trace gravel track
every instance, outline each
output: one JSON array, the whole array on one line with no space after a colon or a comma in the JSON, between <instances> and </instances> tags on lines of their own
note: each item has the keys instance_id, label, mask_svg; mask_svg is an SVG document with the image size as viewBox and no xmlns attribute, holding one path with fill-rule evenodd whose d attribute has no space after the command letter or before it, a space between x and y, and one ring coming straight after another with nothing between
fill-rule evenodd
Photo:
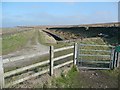
<instances>
[{"instance_id":1,"label":"gravel track","mask_svg":"<svg viewBox=\"0 0 120 90\"><path fill-rule=\"evenodd\" d=\"M10 53L6 55L1 56L3 57L3 59L15 57L22 56L27 57L25 56L39 53L39 56L41 56L45 54L45 52L49 52L49 46L46 46L39 43L38 38L38 34L36 34L35 41L35 42L36 43L32 44L31 38L24 47L24 48L18 51ZM25 59L23 60L19 60L14 62L8 63L7 63L3 66L8 67L13 67L17 65L21 65L26 64L23 62L27 62L32 60L34 59ZM36 56L35 58L37 58Z\"/></svg>"}]
</instances>

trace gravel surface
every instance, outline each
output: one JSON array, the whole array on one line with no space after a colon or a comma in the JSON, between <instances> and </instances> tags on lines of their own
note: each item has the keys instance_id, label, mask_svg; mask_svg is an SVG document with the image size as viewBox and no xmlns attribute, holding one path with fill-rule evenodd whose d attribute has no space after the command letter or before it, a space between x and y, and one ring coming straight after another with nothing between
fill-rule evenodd
<instances>
[{"instance_id":1,"label":"gravel surface","mask_svg":"<svg viewBox=\"0 0 120 90\"><path fill-rule=\"evenodd\" d=\"M118 78L113 78L106 74L98 70L80 70L79 75L78 73L78 77L75 77L79 79L77 80L82 80L83 83L86 83L87 86L84 88L88 87L86 88L118 88Z\"/></svg>"},{"instance_id":2,"label":"gravel surface","mask_svg":"<svg viewBox=\"0 0 120 90\"><path fill-rule=\"evenodd\" d=\"M18 51L12 53L6 54L8 55L3 55L3 59L10 58L12 58L15 57L13 58L17 57L24 56L22 57L30 56L34 54L35 54L35 55L39 53L39 57L43 55L45 55L46 52L49 52L49 46L46 46L39 43L38 39L38 35L36 35L35 41L35 45L34 43L33 45L31 40L28 41L24 48L25 49L22 49ZM21 65L26 64L24 62L28 61L26 62L30 61L29 62L34 59L23 59L21 60L20 60L13 62L7 64L7 63L3 65L6 67L13 67L17 65ZM37 58L36 56L35 58Z\"/></svg>"}]
</instances>

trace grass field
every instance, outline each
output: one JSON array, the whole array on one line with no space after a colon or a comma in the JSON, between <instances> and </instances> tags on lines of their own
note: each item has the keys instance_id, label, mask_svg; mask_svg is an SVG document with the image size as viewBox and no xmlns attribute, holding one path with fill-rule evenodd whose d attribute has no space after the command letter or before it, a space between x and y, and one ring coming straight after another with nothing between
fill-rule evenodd
<instances>
[{"instance_id":1,"label":"grass field","mask_svg":"<svg viewBox=\"0 0 120 90\"><path fill-rule=\"evenodd\" d=\"M18 33L11 35L3 35L2 38L2 52L3 56L5 54L11 53L9 52L14 52L14 51L22 49L24 46L25 45L26 45L29 40L33 38L34 32L35 31L28 31L24 32Z\"/></svg>"},{"instance_id":2,"label":"grass field","mask_svg":"<svg viewBox=\"0 0 120 90\"><path fill-rule=\"evenodd\" d=\"M50 44L51 45L56 43L56 40L52 37L46 33L41 30L38 30L38 38L40 43L45 45L49 45Z\"/></svg>"}]
</instances>

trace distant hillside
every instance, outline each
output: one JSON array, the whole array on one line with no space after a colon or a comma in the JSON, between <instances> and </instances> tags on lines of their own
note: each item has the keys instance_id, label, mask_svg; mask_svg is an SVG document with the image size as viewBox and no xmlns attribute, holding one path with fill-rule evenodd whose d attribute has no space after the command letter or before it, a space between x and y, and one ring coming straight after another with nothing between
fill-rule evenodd
<instances>
[{"instance_id":1,"label":"distant hillside","mask_svg":"<svg viewBox=\"0 0 120 90\"><path fill-rule=\"evenodd\" d=\"M63 28L76 27L119 27L120 26L120 22L114 22L110 23L102 23L92 24L88 24L74 25L46 25L32 26L18 26L16 27L29 28L39 28L43 29L48 28Z\"/></svg>"},{"instance_id":2,"label":"distant hillside","mask_svg":"<svg viewBox=\"0 0 120 90\"><path fill-rule=\"evenodd\" d=\"M120 26L120 22L116 22L112 23L103 23L91 24L85 24L79 26L82 26L95 27L119 27Z\"/></svg>"},{"instance_id":3,"label":"distant hillside","mask_svg":"<svg viewBox=\"0 0 120 90\"><path fill-rule=\"evenodd\" d=\"M72 28L81 27L87 27L85 28L90 27L120 27L120 22L116 22L112 23L104 23L92 24L88 24L74 25L65 25L55 26L51 27L53 26L47 28L50 28L48 29L55 28L70 28L74 27Z\"/></svg>"}]
</instances>

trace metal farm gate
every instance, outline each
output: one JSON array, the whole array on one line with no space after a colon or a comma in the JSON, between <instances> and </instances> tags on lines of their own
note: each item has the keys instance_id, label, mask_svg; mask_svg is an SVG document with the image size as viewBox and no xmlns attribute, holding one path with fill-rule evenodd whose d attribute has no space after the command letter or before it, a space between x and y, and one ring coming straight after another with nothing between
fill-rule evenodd
<instances>
[{"instance_id":1,"label":"metal farm gate","mask_svg":"<svg viewBox=\"0 0 120 90\"><path fill-rule=\"evenodd\" d=\"M113 63L117 63L114 61L116 61L116 57L115 59L116 53L114 51L114 46L103 45L99 45L85 44L80 44L79 42L77 50L77 65L79 68L88 69L113 69L115 64Z\"/></svg>"}]
</instances>

